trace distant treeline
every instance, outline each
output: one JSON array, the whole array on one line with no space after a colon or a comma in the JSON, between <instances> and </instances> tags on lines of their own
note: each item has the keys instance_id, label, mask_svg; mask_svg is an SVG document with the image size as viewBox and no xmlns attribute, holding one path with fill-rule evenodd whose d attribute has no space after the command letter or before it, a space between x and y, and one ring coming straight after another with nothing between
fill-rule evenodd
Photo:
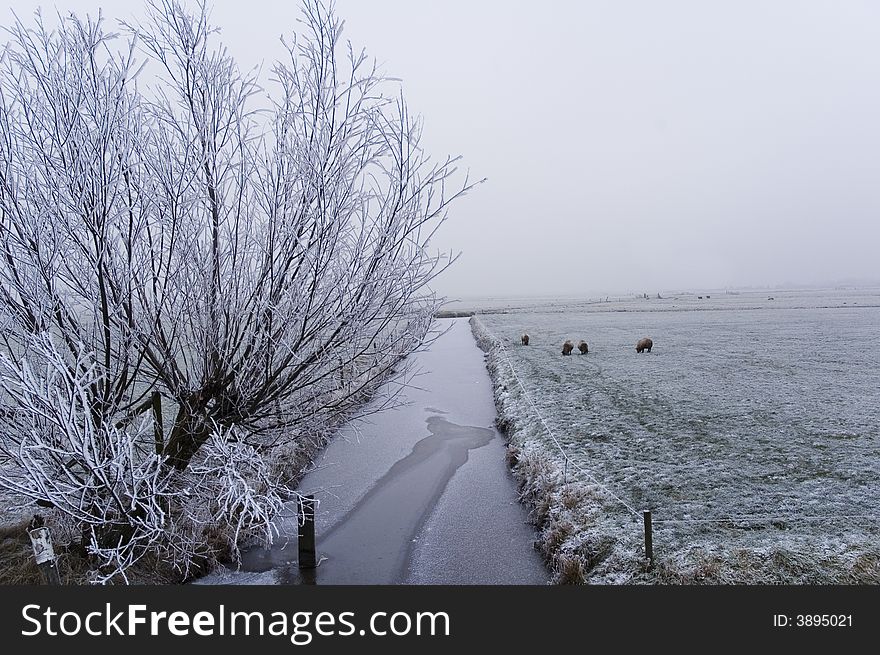
<instances>
[{"instance_id":1,"label":"distant treeline","mask_svg":"<svg viewBox=\"0 0 880 655\"><path fill-rule=\"evenodd\" d=\"M460 311L442 310L434 313L434 318L440 319L447 318L452 318L471 317L476 313L473 311Z\"/></svg>"}]
</instances>

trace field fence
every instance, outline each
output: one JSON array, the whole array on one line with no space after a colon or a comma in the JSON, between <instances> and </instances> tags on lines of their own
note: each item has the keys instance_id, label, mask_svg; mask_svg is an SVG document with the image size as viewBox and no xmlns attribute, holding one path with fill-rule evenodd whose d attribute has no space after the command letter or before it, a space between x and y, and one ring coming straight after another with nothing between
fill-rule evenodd
<instances>
[{"instance_id":1,"label":"field fence","mask_svg":"<svg viewBox=\"0 0 880 655\"><path fill-rule=\"evenodd\" d=\"M640 511L609 488L608 484L586 469L567 451L535 403L530 392L520 377L508 353L505 343L499 338L481 321L475 317L483 331L494 344L539 422L564 460L563 482L567 484L569 469L573 469L591 481L635 517L642 518L647 514L652 524L723 524L764 521L812 522L817 521L848 521L863 520L876 521L880 518L879 514L838 514L816 515L782 513L739 514L713 518L695 518L653 517L652 513L657 509L644 508Z\"/></svg>"}]
</instances>

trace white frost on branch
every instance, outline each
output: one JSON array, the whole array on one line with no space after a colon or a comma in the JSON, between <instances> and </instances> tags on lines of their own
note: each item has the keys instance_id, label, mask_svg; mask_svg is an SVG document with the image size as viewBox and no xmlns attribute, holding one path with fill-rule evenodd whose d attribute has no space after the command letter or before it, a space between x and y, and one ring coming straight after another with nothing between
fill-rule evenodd
<instances>
[{"instance_id":1,"label":"white frost on branch","mask_svg":"<svg viewBox=\"0 0 880 655\"><path fill-rule=\"evenodd\" d=\"M271 474L270 468L259 452L242 440L242 436L236 428L223 429L218 425L200 452L200 460L189 467L189 478L193 481L188 491L200 494L201 500L197 505L200 510L207 508L210 523L232 526L229 546L237 557L239 544L243 541L248 545L255 539L264 547L270 547L278 533L275 520L281 514L285 500L298 496L294 491L280 484Z\"/></svg>"},{"instance_id":2,"label":"white frost on branch","mask_svg":"<svg viewBox=\"0 0 880 655\"><path fill-rule=\"evenodd\" d=\"M112 35L98 20L66 15L50 30L38 15L33 27L15 20L0 62L0 333L6 396L0 400L0 483L85 525L84 546L99 560L98 582L125 572L147 549L186 572L220 540L236 555L240 540L272 541L272 519L284 494L278 454L307 451L364 408L390 378L407 384L413 375L404 358L430 342L433 316L441 303L428 285L455 257L430 251L431 241L452 203L474 186L465 175L457 183L456 158L434 162L421 148L421 122L365 53L342 41L342 23L321 0L304 0L300 33L285 38L286 56L274 65L267 92L240 69L219 42L204 2L190 8L177 0L148 0L145 20ZM182 493L186 487L212 490L210 498ZM392 391L375 408L397 403Z\"/></svg>"},{"instance_id":3,"label":"white frost on branch","mask_svg":"<svg viewBox=\"0 0 880 655\"><path fill-rule=\"evenodd\" d=\"M137 454L135 445L150 426L143 420L121 429L108 422L96 422L90 412L88 390L101 381L101 369L85 351L70 362L57 350L48 332L33 336L28 345L28 356L18 364L0 352L0 383L6 407L4 419L0 424L0 452L5 460L0 472L0 487L50 507L81 526L87 534L90 553L98 558L101 581L122 573L147 552L151 544L164 537L169 519L165 507L175 494L170 477L163 472L161 458L154 454Z\"/></svg>"}]
</instances>

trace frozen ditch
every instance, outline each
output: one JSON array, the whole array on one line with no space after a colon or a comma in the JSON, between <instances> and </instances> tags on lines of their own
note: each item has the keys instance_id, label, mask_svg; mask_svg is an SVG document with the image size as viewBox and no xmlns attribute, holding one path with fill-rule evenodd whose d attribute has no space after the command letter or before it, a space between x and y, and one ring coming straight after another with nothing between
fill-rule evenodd
<instances>
[{"instance_id":1,"label":"frozen ditch","mask_svg":"<svg viewBox=\"0 0 880 655\"><path fill-rule=\"evenodd\" d=\"M505 444L495 427L495 406L482 352L476 347L466 319L439 322L450 329L425 352L415 355L421 374L406 391L407 406L374 415L370 423L345 428L326 449L317 468L301 481L300 491L317 495L321 502L316 518L318 555L322 560L313 579L301 580L297 566L296 526L290 519L282 530L293 538L281 537L272 551L254 550L244 555L241 572L219 572L200 581L204 583L276 584L310 582L321 584L545 584L550 577L533 546L536 535L525 510L519 502L516 484L505 465Z\"/></svg>"}]
</instances>

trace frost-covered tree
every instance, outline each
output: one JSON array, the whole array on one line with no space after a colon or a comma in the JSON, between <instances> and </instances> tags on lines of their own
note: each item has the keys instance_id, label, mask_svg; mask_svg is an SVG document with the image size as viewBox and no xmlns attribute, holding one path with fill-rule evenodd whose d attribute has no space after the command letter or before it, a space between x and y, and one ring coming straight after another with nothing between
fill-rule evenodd
<instances>
[{"instance_id":1,"label":"frost-covered tree","mask_svg":"<svg viewBox=\"0 0 880 655\"><path fill-rule=\"evenodd\" d=\"M448 190L456 160L433 163L420 148L420 125L366 55L341 41L341 23L320 0L305 0L300 34L285 39L287 57L274 65L267 92L240 69L218 41L205 4L191 10L176 0L152 0L141 25L122 24L122 36L104 31L103 22L69 15L50 30L39 16L32 26L15 19L0 65L0 318L3 342L0 360L0 484L57 511L82 528L82 541L99 561L99 580L123 572L143 554L161 547L184 570L200 547L199 523L223 523L231 528L233 552L244 534L271 540L271 522L285 490L273 463L305 442L323 439L334 425L360 407L392 374L406 374L405 357L425 344L438 300L427 285L451 260L429 251L429 242L452 202L471 187L467 179Z\"/></svg>"}]
</instances>

